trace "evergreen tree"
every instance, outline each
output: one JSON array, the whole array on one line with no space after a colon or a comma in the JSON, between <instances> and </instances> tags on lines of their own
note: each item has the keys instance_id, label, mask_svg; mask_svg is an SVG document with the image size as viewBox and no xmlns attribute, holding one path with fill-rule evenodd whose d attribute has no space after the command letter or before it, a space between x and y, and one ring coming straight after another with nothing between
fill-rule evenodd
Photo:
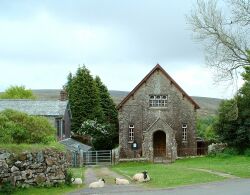
<instances>
[{"instance_id":1,"label":"evergreen tree","mask_svg":"<svg viewBox=\"0 0 250 195\"><path fill-rule=\"evenodd\" d=\"M103 115L102 110L100 104L100 99L96 85L94 80L88 69L84 66L78 68L76 74L72 76L71 72L68 77L68 81L65 87L67 91L68 94L70 107L72 116L71 127L71 128L73 132L77 132L81 127L81 125L85 120L89 119L93 120L95 119L99 122L103 122Z\"/></svg>"},{"instance_id":2,"label":"evergreen tree","mask_svg":"<svg viewBox=\"0 0 250 195\"><path fill-rule=\"evenodd\" d=\"M109 139L111 143L108 145L114 147L117 143L118 145L118 113L115 105L112 98L111 97L106 86L103 84L100 78L101 77L96 76L95 81L97 87L99 92L100 100L100 104L103 112L104 118L103 124L107 124L109 127L107 129L110 136L110 139ZM102 143L105 143L105 140L103 140ZM100 136L99 140L102 139Z\"/></svg>"}]
</instances>

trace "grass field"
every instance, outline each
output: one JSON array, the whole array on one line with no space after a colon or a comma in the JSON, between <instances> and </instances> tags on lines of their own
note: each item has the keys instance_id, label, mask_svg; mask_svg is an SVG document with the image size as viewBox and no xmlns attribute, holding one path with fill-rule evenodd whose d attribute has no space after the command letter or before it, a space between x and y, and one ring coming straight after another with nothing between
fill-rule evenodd
<instances>
[{"instance_id":1,"label":"grass field","mask_svg":"<svg viewBox=\"0 0 250 195\"><path fill-rule=\"evenodd\" d=\"M213 174L194 170L191 168L200 168L212 170L231 174L237 176L246 178L250 176L250 157L238 156L234 156L232 157L223 158L221 157L205 157L189 159L177 160L175 163L166 165L162 164L140 163L139 162L121 163L113 167L112 169L117 172L126 176L132 177L134 173L141 172L147 170L152 180L144 185L147 187L153 187L162 188L193 184L198 183L203 183L207 182L224 180L226 178Z\"/></svg>"}]
</instances>

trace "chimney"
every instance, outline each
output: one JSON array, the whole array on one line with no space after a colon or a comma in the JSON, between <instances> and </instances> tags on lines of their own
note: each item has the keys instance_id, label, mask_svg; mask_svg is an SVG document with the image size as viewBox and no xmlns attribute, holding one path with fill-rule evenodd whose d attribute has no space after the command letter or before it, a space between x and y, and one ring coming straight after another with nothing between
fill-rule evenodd
<instances>
[{"instance_id":1,"label":"chimney","mask_svg":"<svg viewBox=\"0 0 250 195\"><path fill-rule=\"evenodd\" d=\"M60 99L58 100L62 101L66 101L67 99L67 92L65 90L61 90L60 93Z\"/></svg>"}]
</instances>

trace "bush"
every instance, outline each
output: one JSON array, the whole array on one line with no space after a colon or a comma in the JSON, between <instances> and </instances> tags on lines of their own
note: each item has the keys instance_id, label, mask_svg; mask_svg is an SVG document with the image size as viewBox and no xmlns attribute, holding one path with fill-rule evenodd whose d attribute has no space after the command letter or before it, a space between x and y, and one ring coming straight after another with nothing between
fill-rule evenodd
<instances>
[{"instance_id":1,"label":"bush","mask_svg":"<svg viewBox=\"0 0 250 195\"><path fill-rule=\"evenodd\" d=\"M0 187L0 194L10 195L11 194L15 191L15 187L13 185L10 181L6 181L5 183L4 181Z\"/></svg>"},{"instance_id":2,"label":"bush","mask_svg":"<svg viewBox=\"0 0 250 195\"><path fill-rule=\"evenodd\" d=\"M20 144L22 143L33 144L37 143L46 144L54 140L55 130L46 118L42 117L32 116L30 116L24 113L8 109L1 112L0 113L0 142L7 143L11 143Z\"/></svg>"},{"instance_id":3,"label":"bush","mask_svg":"<svg viewBox=\"0 0 250 195\"><path fill-rule=\"evenodd\" d=\"M70 170L66 170L65 177L65 184L70 186L71 184L72 186L72 182L73 174Z\"/></svg>"},{"instance_id":4,"label":"bush","mask_svg":"<svg viewBox=\"0 0 250 195\"><path fill-rule=\"evenodd\" d=\"M250 148L249 148L244 151L244 155L250 157Z\"/></svg>"}]
</instances>

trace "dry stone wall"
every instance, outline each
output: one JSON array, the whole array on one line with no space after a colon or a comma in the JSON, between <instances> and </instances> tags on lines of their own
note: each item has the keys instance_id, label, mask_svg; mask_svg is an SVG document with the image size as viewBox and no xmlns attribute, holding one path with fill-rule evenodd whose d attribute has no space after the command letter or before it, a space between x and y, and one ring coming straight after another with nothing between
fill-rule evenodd
<instances>
[{"instance_id":1,"label":"dry stone wall","mask_svg":"<svg viewBox=\"0 0 250 195\"><path fill-rule=\"evenodd\" d=\"M7 181L11 181L14 185L18 186L22 186L33 185L31 186L40 185L52 185L58 183L63 183L65 180L65 174L66 170L69 165L66 153L56 151L51 149L47 149L42 151L36 152L25 152L18 154L13 153L6 151L0 151L0 183Z\"/></svg>"}]
</instances>

